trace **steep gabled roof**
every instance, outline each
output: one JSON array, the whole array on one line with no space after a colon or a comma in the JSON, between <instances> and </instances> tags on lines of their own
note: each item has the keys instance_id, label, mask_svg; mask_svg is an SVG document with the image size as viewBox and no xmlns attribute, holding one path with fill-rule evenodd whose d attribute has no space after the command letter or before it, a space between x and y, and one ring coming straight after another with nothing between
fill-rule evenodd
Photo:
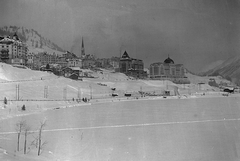
<instances>
[{"instance_id":1,"label":"steep gabled roof","mask_svg":"<svg viewBox=\"0 0 240 161\"><path fill-rule=\"evenodd\" d=\"M130 58L127 52L125 51L121 58L126 59L130 59Z\"/></svg>"},{"instance_id":2,"label":"steep gabled roof","mask_svg":"<svg viewBox=\"0 0 240 161\"><path fill-rule=\"evenodd\" d=\"M17 39L15 40L20 40L16 32L15 32L13 36L13 38Z\"/></svg>"}]
</instances>

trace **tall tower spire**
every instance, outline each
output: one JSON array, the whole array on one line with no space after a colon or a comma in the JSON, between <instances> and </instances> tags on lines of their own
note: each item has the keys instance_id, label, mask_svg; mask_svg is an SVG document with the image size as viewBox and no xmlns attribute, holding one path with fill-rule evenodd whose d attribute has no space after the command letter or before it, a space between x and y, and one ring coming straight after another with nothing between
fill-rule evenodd
<instances>
[{"instance_id":1,"label":"tall tower spire","mask_svg":"<svg viewBox=\"0 0 240 161\"><path fill-rule=\"evenodd\" d=\"M84 45L83 37L82 36L82 41L81 52L81 56L85 57L83 56L85 56L85 52Z\"/></svg>"}]
</instances>

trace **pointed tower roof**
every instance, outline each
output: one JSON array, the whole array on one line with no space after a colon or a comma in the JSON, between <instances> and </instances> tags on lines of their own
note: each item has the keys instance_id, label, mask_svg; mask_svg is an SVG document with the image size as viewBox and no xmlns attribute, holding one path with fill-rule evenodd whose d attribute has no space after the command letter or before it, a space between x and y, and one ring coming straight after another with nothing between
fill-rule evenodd
<instances>
[{"instance_id":1,"label":"pointed tower roof","mask_svg":"<svg viewBox=\"0 0 240 161\"><path fill-rule=\"evenodd\" d=\"M84 48L84 44L83 37L82 38L82 48Z\"/></svg>"},{"instance_id":2,"label":"pointed tower roof","mask_svg":"<svg viewBox=\"0 0 240 161\"><path fill-rule=\"evenodd\" d=\"M127 52L125 51L121 58L125 59L129 59L130 58Z\"/></svg>"},{"instance_id":3,"label":"pointed tower roof","mask_svg":"<svg viewBox=\"0 0 240 161\"><path fill-rule=\"evenodd\" d=\"M13 39L18 40L19 40L17 33L15 32L13 36Z\"/></svg>"},{"instance_id":4,"label":"pointed tower roof","mask_svg":"<svg viewBox=\"0 0 240 161\"><path fill-rule=\"evenodd\" d=\"M82 41L81 52L81 56L85 56L85 52L84 45L83 37L82 36Z\"/></svg>"}]
</instances>

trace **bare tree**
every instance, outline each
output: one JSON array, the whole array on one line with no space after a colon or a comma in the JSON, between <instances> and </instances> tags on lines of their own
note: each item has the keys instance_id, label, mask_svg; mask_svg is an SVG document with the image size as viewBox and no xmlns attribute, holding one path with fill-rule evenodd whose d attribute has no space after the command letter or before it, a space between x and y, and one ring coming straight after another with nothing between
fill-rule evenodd
<instances>
[{"instance_id":1,"label":"bare tree","mask_svg":"<svg viewBox=\"0 0 240 161\"><path fill-rule=\"evenodd\" d=\"M16 123L17 138L17 151L19 151L19 146L20 142L19 144L20 140L20 137L23 130L26 125L26 121L24 120L20 120L20 121Z\"/></svg>"},{"instance_id":2,"label":"bare tree","mask_svg":"<svg viewBox=\"0 0 240 161\"><path fill-rule=\"evenodd\" d=\"M36 137L34 136L33 135L34 139L31 143L31 146L35 146L33 147L38 148L38 140L39 140L37 135Z\"/></svg>"},{"instance_id":3,"label":"bare tree","mask_svg":"<svg viewBox=\"0 0 240 161\"><path fill-rule=\"evenodd\" d=\"M46 120L45 120L41 122L40 121L40 126L39 131L38 140L37 144L38 142L38 157L41 153L41 151L43 147L47 142L42 142L42 133L43 129L46 125Z\"/></svg>"},{"instance_id":4,"label":"bare tree","mask_svg":"<svg viewBox=\"0 0 240 161\"><path fill-rule=\"evenodd\" d=\"M24 154L26 154L27 146L27 137L29 133L30 129L30 127L29 126L25 126L24 131L24 137L25 135L24 140Z\"/></svg>"}]
</instances>

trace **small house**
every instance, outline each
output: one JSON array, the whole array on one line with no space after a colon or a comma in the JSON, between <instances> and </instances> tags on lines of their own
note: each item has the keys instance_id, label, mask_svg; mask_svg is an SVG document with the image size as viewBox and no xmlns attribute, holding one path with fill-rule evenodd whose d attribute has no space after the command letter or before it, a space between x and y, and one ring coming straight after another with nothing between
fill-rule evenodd
<instances>
[{"instance_id":1,"label":"small house","mask_svg":"<svg viewBox=\"0 0 240 161\"><path fill-rule=\"evenodd\" d=\"M69 77L73 74L75 74L79 77L81 74L82 76L82 69L81 71L80 67L66 67L62 69L63 73L63 74L65 77Z\"/></svg>"},{"instance_id":2,"label":"small house","mask_svg":"<svg viewBox=\"0 0 240 161\"><path fill-rule=\"evenodd\" d=\"M78 74L74 73L72 73L68 78L75 80L78 80L79 77Z\"/></svg>"}]
</instances>

